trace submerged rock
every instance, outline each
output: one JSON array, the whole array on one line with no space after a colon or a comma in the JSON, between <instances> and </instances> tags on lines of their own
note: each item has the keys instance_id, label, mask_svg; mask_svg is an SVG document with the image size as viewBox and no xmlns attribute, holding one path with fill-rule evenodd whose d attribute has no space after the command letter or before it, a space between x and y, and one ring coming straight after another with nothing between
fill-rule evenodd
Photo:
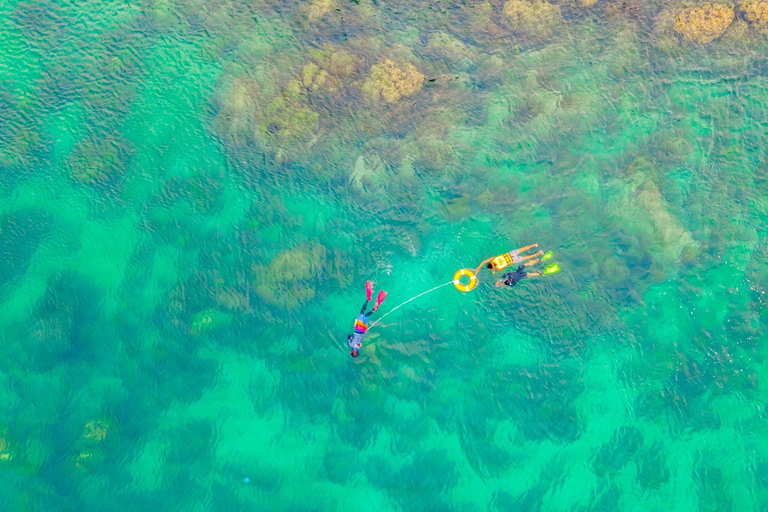
<instances>
[{"instance_id":1,"label":"submerged rock","mask_svg":"<svg viewBox=\"0 0 768 512\"><path fill-rule=\"evenodd\" d=\"M419 168L435 173L442 172L450 164L455 160L453 147L443 138L435 137L420 137L417 143L418 151L418 157L415 162Z\"/></svg>"},{"instance_id":2,"label":"submerged rock","mask_svg":"<svg viewBox=\"0 0 768 512\"><path fill-rule=\"evenodd\" d=\"M444 31L439 31L429 35L428 45L425 50L426 56L433 60L441 60L447 64L451 70L467 69L472 66L476 59L477 55L472 47L466 44L449 33ZM428 85L449 81L456 78L452 75L448 75L444 77L431 77Z\"/></svg>"},{"instance_id":3,"label":"submerged rock","mask_svg":"<svg viewBox=\"0 0 768 512\"><path fill-rule=\"evenodd\" d=\"M615 205L615 210L618 215L627 226L634 226L633 231L650 235L656 249L649 247L645 248L660 257L660 262L667 264L677 261L682 257L691 258L691 253L698 244L693 238L692 234L686 229L678 218L672 214L670 206L662 195L658 187L650 177L652 170L636 170L630 182L621 186L620 194ZM630 169L642 168L644 166L633 164Z\"/></svg>"},{"instance_id":4,"label":"submerged rock","mask_svg":"<svg viewBox=\"0 0 768 512\"><path fill-rule=\"evenodd\" d=\"M754 26L761 29L768 28L768 1L760 0L748 0L740 5L740 9L743 14L744 19Z\"/></svg>"},{"instance_id":5,"label":"submerged rock","mask_svg":"<svg viewBox=\"0 0 768 512\"><path fill-rule=\"evenodd\" d=\"M325 45L323 48L311 51L310 55L317 65L331 75L340 78L349 76L354 73L358 65L354 56L347 51L332 45Z\"/></svg>"},{"instance_id":6,"label":"submerged rock","mask_svg":"<svg viewBox=\"0 0 768 512\"><path fill-rule=\"evenodd\" d=\"M454 222L467 217L471 214L470 198L464 195L446 200L443 201L441 207L442 213L449 222Z\"/></svg>"},{"instance_id":7,"label":"submerged rock","mask_svg":"<svg viewBox=\"0 0 768 512\"><path fill-rule=\"evenodd\" d=\"M322 245L315 245L290 249L280 252L267 266L256 264L253 269L256 291L260 298L273 305L290 309L294 309L312 299L315 294L315 287L325 265L327 249Z\"/></svg>"},{"instance_id":8,"label":"submerged rock","mask_svg":"<svg viewBox=\"0 0 768 512\"><path fill-rule=\"evenodd\" d=\"M542 0L509 0L504 6L503 10L507 22L512 29L527 35L534 36L545 36L552 32L554 28L562 22L562 16L559 6Z\"/></svg>"},{"instance_id":9,"label":"submerged rock","mask_svg":"<svg viewBox=\"0 0 768 512\"><path fill-rule=\"evenodd\" d=\"M560 2L570 6L577 7L586 8L591 7L596 4L600 0L564 0Z\"/></svg>"},{"instance_id":10,"label":"submerged rock","mask_svg":"<svg viewBox=\"0 0 768 512\"><path fill-rule=\"evenodd\" d=\"M77 444L77 448L80 453L74 458L74 465L81 470L90 471L94 469L106 459L107 454L105 451L103 443L109 436L114 427L114 423L103 420L93 420L85 424L81 440Z\"/></svg>"},{"instance_id":11,"label":"submerged rock","mask_svg":"<svg viewBox=\"0 0 768 512\"><path fill-rule=\"evenodd\" d=\"M328 79L328 74L326 70L321 69L314 63L309 63L304 68L302 72L302 85L312 90L316 90L324 86Z\"/></svg>"},{"instance_id":12,"label":"submerged rock","mask_svg":"<svg viewBox=\"0 0 768 512\"><path fill-rule=\"evenodd\" d=\"M88 183L98 182L117 177L125 172L125 165L132 150L130 144L120 138L109 136L103 137L93 137L84 139L77 144L69 156L69 170L71 176L81 182Z\"/></svg>"},{"instance_id":13,"label":"submerged rock","mask_svg":"<svg viewBox=\"0 0 768 512\"><path fill-rule=\"evenodd\" d=\"M307 14L310 21L315 21L320 19L326 14L335 8L335 0L313 0L309 5Z\"/></svg>"},{"instance_id":14,"label":"submerged rock","mask_svg":"<svg viewBox=\"0 0 768 512\"><path fill-rule=\"evenodd\" d=\"M366 190L372 186L379 187L384 186L387 182L389 177L384 164L378 156L374 154L367 159L361 154L357 159L349 178L349 183L359 190Z\"/></svg>"},{"instance_id":15,"label":"submerged rock","mask_svg":"<svg viewBox=\"0 0 768 512\"><path fill-rule=\"evenodd\" d=\"M413 64L406 62L397 63L390 59L386 59L380 63L372 66L370 74L363 83L362 90L371 100L376 101L382 99L388 103L395 103L401 99L410 96L422 88L424 77Z\"/></svg>"},{"instance_id":16,"label":"submerged rock","mask_svg":"<svg viewBox=\"0 0 768 512\"><path fill-rule=\"evenodd\" d=\"M203 311L199 312L192 316L190 328L192 332L198 334L229 325L232 320L232 316L213 309Z\"/></svg>"},{"instance_id":17,"label":"submerged rock","mask_svg":"<svg viewBox=\"0 0 768 512\"><path fill-rule=\"evenodd\" d=\"M429 39L427 48L433 50L437 50L442 52L454 59L462 58L467 56L469 52L468 48L465 44L449 33L444 31L439 31L429 36Z\"/></svg>"},{"instance_id":18,"label":"submerged rock","mask_svg":"<svg viewBox=\"0 0 768 512\"><path fill-rule=\"evenodd\" d=\"M708 43L718 38L724 33L734 20L735 14L732 6L723 4L705 4L700 7L687 8L679 13L674 23L673 30L686 39L690 41L702 43Z\"/></svg>"},{"instance_id":19,"label":"submerged rock","mask_svg":"<svg viewBox=\"0 0 768 512\"><path fill-rule=\"evenodd\" d=\"M83 436L86 440L87 439L98 442L104 440L108 434L109 426L106 422L95 420L88 422L85 426Z\"/></svg>"},{"instance_id":20,"label":"submerged rock","mask_svg":"<svg viewBox=\"0 0 768 512\"><path fill-rule=\"evenodd\" d=\"M269 134L285 140L297 140L305 138L317 131L319 122L319 115L308 107L298 102L293 101L284 95L274 99L266 108L266 121L260 130L260 134Z\"/></svg>"},{"instance_id":21,"label":"submerged rock","mask_svg":"<svg viewBox=\"0 0 768 512\"><path fill-rule=\"evenodd\" d=\"M678 219L671 214L667 203L662 197L658 188L653 182L647 181L637 188L636 193L637 202L643 209L654 226L657 238L674 257L680 257L685 249L693 247L694 243L691 233L684 228Z\"/></svg>"},{"instance_id":22,"label":"submerged rock","mask_svg":"<svg viewBox=\"0 0 768 512\"><path fill-rule=\"evenodd\" d=\"M310 52L312 59L302 70L301 83L307 91L314 91L323 90L333 93L337 93L343 90L345 80L357 69L357 64L353 55L346 51L327 44L321 49Z\"/></svg>"},{"instance_id":23,"label":"submerged rock","mask_svg":"<svg viewBox=\"0 0 768 512\"><path fill-rule=\"evenodd\" d=\"M5 461L10 461L13 457L11 451L11 446L9 442L6 437L6 435L4 432L0 434L0 462Z\"/></svg>"}]
</instances>

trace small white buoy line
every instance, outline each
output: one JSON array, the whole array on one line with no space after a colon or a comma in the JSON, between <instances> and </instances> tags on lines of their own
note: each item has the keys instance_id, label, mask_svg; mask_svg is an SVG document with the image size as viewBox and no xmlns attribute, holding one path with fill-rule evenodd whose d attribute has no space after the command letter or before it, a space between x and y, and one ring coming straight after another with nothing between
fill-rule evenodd
<instances>
[{"instance_id":1,"label":"small white buoy line","mask_svg":"<svg viewBox=\"0 0 768 512\"><path fill-rule=\"evenodd\" d=\"M406 304L420 297L438 289L448 285L454 284L453 280L448 282L437 286L431 289L421 293L409 299L395 307L391 310L372 323L369 329L374 327L376 325L387 316Z\"/></svg>"}]
</instances>

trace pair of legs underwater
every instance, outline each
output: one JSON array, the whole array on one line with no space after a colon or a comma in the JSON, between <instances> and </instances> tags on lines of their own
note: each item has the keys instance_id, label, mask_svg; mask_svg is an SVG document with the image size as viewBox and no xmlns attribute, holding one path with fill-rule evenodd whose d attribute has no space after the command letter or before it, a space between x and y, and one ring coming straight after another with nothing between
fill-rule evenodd
<instances>
[{"instance_id":1,"label":"pair of legs underwater","mask_svg":"<svg viewBox=\"0 0 768 512\"><path fill-rule=\"evenodd\" d=\"M380 290L375 303L371 310L367 312L365 312L368 305L372 298L373 290L373 283L370 281L366 281L366 296L367 298L361 309L360 313L366 316L370 316L374 312L375 312L384 300L387 294L384 290Z\"/></svg>"}]
</instances>

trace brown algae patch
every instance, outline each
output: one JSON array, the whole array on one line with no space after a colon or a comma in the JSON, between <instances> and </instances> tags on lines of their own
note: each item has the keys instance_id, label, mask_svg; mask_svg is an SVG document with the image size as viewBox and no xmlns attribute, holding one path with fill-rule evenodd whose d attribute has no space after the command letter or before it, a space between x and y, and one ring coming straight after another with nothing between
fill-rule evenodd
<instances>
[{"instance_id":1,"label":"brown algae patch","mask_svg":"<svg viewBox=\"0 0 768 512\"><path fill-rule=\"evenodd\" d=\"M354 56L348 52L326 45L323 49L311 51L310 56L314 59L303 67L300 82L307 92L323 89L329 92L337 93L343 90L345 79L355 72L357 66Z\"/></svg>"},{"instance_id":2,"label":"brown algae patch","mask_svg":"<svg viewBox=\"0 0 768 512\"><path fill-rule=\"evenodd\" d=\"M563 21L559 6L542 0L509 0L504 6L503 11L506 18L506 21L512 30L528 35L542 37L551 33L557 25Z\"/></svg>"},{"instance_id":3,"label":"brown algae patch","mask_svg":"<svg viewBox=\"0 0 768 512\"><path fill-rule=\"evenodd\" d=\"M700 7L687 8L680 12L674 22L673 31L690 41L702 43L708 43L720 37L732 23L735 17L733 6L722 4L705 4Z\"/></svg>"},{"instance_id":4,"label":"brown algae patch","mask_svg":"<svg viewBox=\"0 0 768 512\"><path fill-rule=\"evenodd\" d=\"M13 458L11 451L11 447L10 443L6 438L6 433L2 432L0 435L0 462L4 462L9 461Z\"/></svg>"},{"instance_id":5,"label":"brown algae patch","mask_svg":"<svg viewBox=\"0 0 768 512\"><path fill-rule=\"evenodd\" d=\"M75 459L75 466L82 469L85 469L85 464L93 458L93 454L84 452L78 455Z\"/></svg>"},{"instance_id":6,"label":"brown algae patch","mask_svg":"<svg viewBox=\"0 0 768 512\"><path fill-rule=\"evenodd\" d=\"M279 307L290 309L295 309L313 298L315 294L317 277L321 274L325 264L327 251L325 247L319 244L315 244L282 251L266 266L255 263L253 267L254 282L257 293L262 300Z\"/></svg>"},{"instance_id":7,"label":"brown algae patch","mask_svg":"<svg viewBox=\"0 0 768 512\"><path fill-rule=\"evenodd\" d=\"M768 28L768 1L756 0L748 0L740 5L740 10L742 11L744 19L754 26L763 29Z\"/></svg>"},{"instance_id":8,"label":"brown algae patch","mask_svg":"<svg viewBox=\"0 0 768 512\"><path fill-rule=\"evenodd\" d=\"M424 77L413 64L405 61L398 63L390 59L384 59L381 63L373 65L370 73L362 85L362 91L373 101L383 100L388 103L395 103L401 99L410 96L422 88Z\"/></svg>"},{"instance_id":9,"label":"brown algae patch","mask_svg":"<svg viewBox=\"0 0 768 512\"><path fill-rule=\"evenodd\" d=\"M308 11L308 16L311 21L317 20L321 18L335 8L335 0L315 0L310 3Z\"/></svg>"},{"instance_id":10,"label":"brown algae patch","mask_svg":"<svg viewBox=\"0 0 768 512\"><path fill-rule=\"evenodd\" d=\"M108 431L108 426L105 422L99 421L91 421L85 425L83 436L86 439L92 440L97 442L101 441L106 438Z\"/></svg>"},{"instance_id":11,"label":"brown algae patch","mask_svg":"<svg viewBox=\"0 0 768 512\"><path fill-rule=\"evenodd\" d=\"M103 461L105 457L104 451L99 446L107 437L112 427L107 421L98 420L93 420L85 424L81 440L78 444L80 453L74 459L74 466L82 470L89 470Z\"/></svg>"}]
</instances>

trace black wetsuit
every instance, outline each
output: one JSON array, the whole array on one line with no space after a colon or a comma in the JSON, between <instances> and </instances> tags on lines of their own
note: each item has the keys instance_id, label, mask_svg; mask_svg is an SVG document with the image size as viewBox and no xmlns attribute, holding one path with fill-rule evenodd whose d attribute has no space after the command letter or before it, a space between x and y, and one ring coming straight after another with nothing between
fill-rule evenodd
<instances>
[{"instance_id":1,"label":"black wetsuit","mask_svg":"<svg viewBox=\"0 0 768 512\"><path fill-rule=\"evenodd\" d=\"M503 284L509 286L514 286L518 283L523 279L527 277L527 273L525 270L525 265L520 265L514 273L507 273L502 275Z\"/></svg>"}]
</instances>

